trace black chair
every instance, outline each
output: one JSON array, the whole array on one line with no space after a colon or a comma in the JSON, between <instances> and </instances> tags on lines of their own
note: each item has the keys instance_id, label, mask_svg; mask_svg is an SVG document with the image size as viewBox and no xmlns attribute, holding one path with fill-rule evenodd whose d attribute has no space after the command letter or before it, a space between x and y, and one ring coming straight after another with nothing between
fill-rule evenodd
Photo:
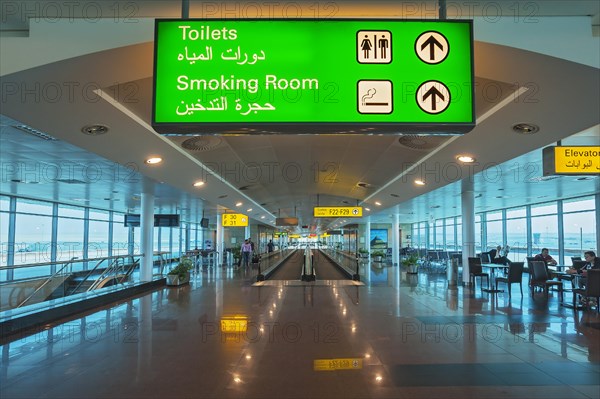
<instances>
[{"instance_id":1,"label":"black chair","mask_svg":"<svg viewBox=\"0 0 600 399\"><path fill-rule=\"evenodd\" d=\"M498 283L503 282L507 284L508 288L509 297L511 297L511 283L518 283L521 291L521 296L523 296L522 285L522 278L524 266L524 262L512 262L508 268L508 275L505 277L497 277L495 280L496 289L498 289Z\"/></svg>"},{"instance_id":2,"label":"black chair","mask_svg":"<svg viewBox=\"0 0 600 399\"><path fill-rule=\"evenodd\" d=\"M533 274L531 274L531 279L530 283L531 293L533 297L533 289L536 287L541 287L544 291L547 297L548 295L549 287L555 286L558 290L560 295L560 301L563 302L563 285L562 281L553 280L551 279L545 262L541 261L532 261L530 264L532 268Z\"/></svg>"},{"instance_id":3,"label":"black chair","mask_svg":"<svg viewBox=\"0 0 600 399\"><path fill-rule=\"evenodd\" d=\"M582 260L581 257L571 257L571 259L574 266L575 262L576 261L580 261Z\"/></svg>"},{"instance_id":4,"label":"black chair","mask_svg":"<svg viewBox=\"0 0 600 399\"><path fill-rule=\"evenodd\" d=\"M484 252L480 254L480 257L481 263L492 263L490 254L488 253L490 252Z\"/></svg>"},{"instance_id":5,"label":"black chair","mask_svg":"<svg viewBox=\"0 0 600 399\"><path fill-rule=\"evenodd\" d=\"M579 295L586 298L596 298L596 308L598 313L600 313L600 269L591 269L587 271L587 280L585 288L577 288L573 290L573 305L574 309L577 309L577 296ZM589 309L590 307L590 302L588 299L586 307Z\"/></svg>"},{"instance_id":6,"label":"black chair","mask_svg":"<svg viewBox=\"0 0 600 399\"><path fill-rule=\"evenodd\" d=\"M481 259L477 257L468 257L469 274L470 278L469 277L470 284L475 285L475 278L480 276L480 288L483 289L483 284L482 280L484 276L487 280L487 287L489 288L490 284L489 283L489 274L482 271Z\"/></svg>"}]
</instances>

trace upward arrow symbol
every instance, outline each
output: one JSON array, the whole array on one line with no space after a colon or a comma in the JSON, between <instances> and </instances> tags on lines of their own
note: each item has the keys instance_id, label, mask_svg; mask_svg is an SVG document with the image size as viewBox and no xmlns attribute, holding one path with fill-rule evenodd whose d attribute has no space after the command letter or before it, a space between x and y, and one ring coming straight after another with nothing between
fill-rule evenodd
<instances>
[{"instance_id":1,"label":"upward arrow symbol","mask_svg":"<svg viewBox=\"0 0 600 399\"><path fill-rule=\"evenodd\" d=\"M442 101L446 99L445 98L443 94L434 87L436 86L432 86L424 95L422 98L423 102L424 101L429 97L431 96L431 107L434 112L436 109L436 96L440 97Z\"/></svg>"},{"instance_id":2,"label":"upward arrow symbol","mask_svg":"<svg viewBox=\"0 0 600 399\"><path fill-rule=\"evenodd\" d=\"M421 50L423 50L428 46L429 46L430 54L430 60L433 61L435 60L435 46L437 46L440 50L444 51L443 45L432 35L421 45Z\"/></svg>"}]
</instances>

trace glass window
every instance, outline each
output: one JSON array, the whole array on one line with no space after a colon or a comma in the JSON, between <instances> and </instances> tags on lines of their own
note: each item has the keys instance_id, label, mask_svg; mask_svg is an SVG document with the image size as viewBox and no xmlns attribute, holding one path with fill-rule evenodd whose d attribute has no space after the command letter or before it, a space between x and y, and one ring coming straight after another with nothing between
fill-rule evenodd
<instances>
[{"instance_id":1,"label":"glass window","mask_svg":"<svg viewBox=\"0 0 600 399\"><path fill-rule=\"evenodd\" d=\"M58 216L61 217L83 218L84 218L84 208L80 207L71 206L65 205L59 205L58 212Z\"/></svg>"},{"instance_id":2,"label":"glass window","mask_svg":"<svg viewBox=\"0 0 600 399\"><path fill-rule=\"evenodd\" d=\"M180 255L181 245L180 241L181 239L181 229L176 227L172 228L170 228L172 231L172 237L173 235L171 251L172 252L172 256L177 257Z\"/></svg>"},{"instance_id":3,"label":"glass window","mask_svg":"<svg viewBox=\"0 0 600 399\"><path fill-rule=\"evenodd\" d=\"M594 197L586 197L584 198L580 198L563 201L563 212L583 211L586 210L595 210L595 202Z\"/></svg>"},{"instance_id":4,"label":"glass window","mask_svg":"<svg viewBox=\"0 0 600 399\"><path fill-rule=\"evenodd\" d=\"M435 220L434 225L435 245L432 247L439 250L442 250L444 246L444 239L443 235L444 231L443 226L443 220Z\"/></svg>"},{"instance_id":5,"label":"glass window","mask_svg":"<svg viewBox=\"0 0 600 399\"><path fill-rule=\"evenodd\" d=\"M51 261L52 222L52 218L48 216L16 214L15 237L15 249L14 264L16 265L45 262ZM14 279L50 275L50 266L46 267L19 269L15 269Z\"/></svg>"},{"instance_id":6,"label":"glass window","mask_svg":"<svg viewBox=\"0 0 600 399\"><path fill-rule=\"evenodd\" d=\"M523 217L526 217L526 208L522 207L523 208L517 208L507 209L506 214L507 219Z\"/></svg>"},{"instance_id":7,"label":"glass window","mask_svg":"<svg viewBox=\"0 0 600 399\"><path fill-rule=\"evenodd\" d=\"M557 213L557 203L555 202L553 203L548 204L544 204L537 206L532 206L531 209L531 215L534 216L542 215L555 214Z\"/></svg>"},{"instance_id":8,"label":"glass window","mask_svg":"<svg viewBox=\"0 0 600 399\"><path fill-rule=\"evenodd\" d=\"M497 220L495 221L488 221L486 225L487 235L486 234L487 251L498 246L504 246L503 239L502 220Z\"/></svg>"},{"instance_id":9,"label":"glass window","mask_svg":"<svg viewBox=\"0 0 600 399\"><path fill-rule=\"evenodd\" d=\"M91 220L96 220L109 221L109 211L95 210L90 209L89 214L90 221Z\"/></svg>"},{"instance_id":10,"label":"glass window","mask_svg":"<svg viewBox=\"0 0 600 399\"><path fill-rule=\"evenodd\" d=\"M456 226L457 235L456 236L457 238L456 249L460 251L462 250L462 222L458 222Z\"/></svg>"},{"instance_id":11,"label":"glass window","mask_svg":"<svg viewBox=\"0 0 600 399\"><path fill-rule=\"evenodd\" d=\"M533 254L539 254L542 248L548 248L551 256L558 260L558 219L557 215L551 215L547 216L531 217L532 233L532 240L533 238L532 246Z\"/></svg>"},{"instance_id":12,"label":"glass window","mask_svg":"<svg viewBox=\"0 0 600 399\"><path fill-rule=\"evenodd\" d=\"M112 254L113 256L127 254L128 252L128 246L129 228L124 226L124 215L122 214L113 213L113 234L112 241L113 249ZM134 251L134 255L135 254L139 253Z\"/></svg>"},{"instance_id":13,"label":"glass window","mask_svg":"<svg viewBox=\"0 0 600 399\"><path fill-rule=\"evenodd\" d=\"M9 213L0 213L0 266L7 266L8 248L8 235L9 217ZM6 275L3 273L0 277L0 281L6 280Z\"/></svg>"},{"instance_id":14,"label":"glass window","mask_svg":"<svg viewBox=\"0 0 600 399\"><path fill-rule=\"evenodd\" d=\"M83 248L84 226L84 220L65 218L59 218L58 221L57 248L57 260L62 261L69 260L75 257L83 260ZM82 267L82 264L77 265Z\"/></svg>"},{"instance_id":15,"label":"glass window","mask_svg":"<svg viewBox=\"0 0 600 399\"><path fill-rule=\"evenodd\" d=\"M510 250L508 258L513 261L524 261L527 254L527 235L526 218L516 218L514 219L508 219L506 223L507 235L507 243L510 247Z\"/></svg>"},{"instance_id":16,"label":"glass window","mask_svg":"<svg viewBox=\"0 0 600 399\"><path fill-rule=\"evenodd\" d=\"M564 241L564 250L566 263L570 265L570 256L576 256L583 257L583 252L590 250L596 250L596 224L594 211L569 213L563 215Z\"/></svg>"},{"instance_id":17,"label":"glass window","mask_svg":"<svg viewBox=\"0 0 600 399\"><path fill-rule=\"evenodd\" d=\"M455 227L454 222L454 218L448 218L447 220L446 218L445 232L446 246L445 250L451 251L455 250L456 245L454 237L454 233Z\"/></svg>"},{"instance_id":18,"label":"glass window","mask_svg":"<svg viewBox=\"0 0 600 399\"><path fill-rule=\"evenodd\" d=\"M10 198L6 196L0 196L0 211L5 212L9 212L10 208Z\"/></svg>"},{"instance_id":19,"label":"glass window","mask_svg":"<svg viewBox=\"0 0 600 399\"><path fill-rule=\"evenodd\" d=\"M50 203L18 198L17 200L16 211L20 213L26 213L43 215L45 216L52 215L52 204Z\"/></svg>"},{"instance_id":20,"label":"glass window","mask_svg":"<svg viewBox=\"0 0 600 399\"><path fill-rule=\"evenodd\" d=\"M161 227L161 235L160 250L163 251L171 251L170 246L170 229L165 227Z\"/></svg>"},{"instance_id":21,"label":"glass window","mask_svg":"<svg viewBox=\"0 0 600 399\"><path fill-rule=\"evenodd\" d=\"M93 258L104 257L108 256L109 228L109 223L105 221L90 220L89 225L88 258Z\"/></svg>"},{"instance_id":22,"label":"glass window","mask_svg":"<svg viewBox=\"0 0 600 399\"><path fill-rule=\"evenodd\" d=\"M494 212L492 213L487 213L486 218L487 221L500 220L502 219L502 212Z\"/></svg>"}]
</instances>

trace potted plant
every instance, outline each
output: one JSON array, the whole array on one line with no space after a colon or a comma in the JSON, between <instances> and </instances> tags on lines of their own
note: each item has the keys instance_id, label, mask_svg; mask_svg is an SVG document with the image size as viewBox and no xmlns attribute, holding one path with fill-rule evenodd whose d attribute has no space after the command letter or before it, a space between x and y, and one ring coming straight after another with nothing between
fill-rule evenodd
<instances>
[{"instance_id":1,"label":"potted plant","mask_svg":"<svg viewBox=\"0 0 600 399\"><path fill-rule=\"evenodd\" d=\"M385 258L385 252L384 252L380 250L376 250L371 253L371 255L374 259L375 262L382 262L383 258L384 256Z\"/></svg>"},{"instance_id":2,"label":"potted plant","mask_svg":"<svg viewBox=\"0 0 600 399\"><path fill-rule=\"evenodd\" d=\"M369 251L364 248L360 248L358 251L360 259L361 258L368 258L369 254Z\"/></svg>"},{"instance_id":3,"label":"potted plant","mask_svg":"<svg viewBox=\"0 0 600 399\"><path fill-rule=\"evenodd\" d=\"M167 286L179 286L184 284L189 283L190 277L190 271L193 267L193 263L191 259L186 257L181 257L179 262L167 275Z\"/></svg>"},{"instance_id":4,"label":"potted plant","mask_svg":"<svg viewBox=\"0 0 600 399\"><path fill-rule=\"evenodd\" d=\"M401 261L402 265L406 267L408 269L406 273L413 274L417 274L418 270L418 263L417 263L419 258L415 255L411 255Z\"/></svg>"}]
</instances>

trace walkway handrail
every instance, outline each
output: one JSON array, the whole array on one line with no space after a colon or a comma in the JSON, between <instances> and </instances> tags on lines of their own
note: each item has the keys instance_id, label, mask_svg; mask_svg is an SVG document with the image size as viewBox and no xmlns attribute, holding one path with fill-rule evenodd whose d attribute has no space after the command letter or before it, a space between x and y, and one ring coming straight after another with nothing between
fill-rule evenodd
<instances>
[{"instance_id":1,"label":"walkway handrail","mask_svg":"<svg viewBox=\"0 0 600 399\"><path fill-rule=\"evenodd\" d=\"M109 257L101 258L79 259L75 257L68 261L54 262L46 262L39 264L20 265L22 266L33 267L52 265L64 265L62 267L50 276L26 298L17 305L16 308L22 307L37 293L48 284L57 276L61 274L68 266L71 266L75 263L80 263L98 261L93 270L88 273L84 279L75 289L75 291L80 287L83 282L87 280L94 270L96 270L101 263L106 260L115 260L110 264L118 263L118 259L123 259L130 256L133 260L136 255L123 254ZM134 267L139 261L133 263ZM129 270L132 271L133 267ZM140 257L144 255L139 255Z\"/></svg>"},{"instance_id":2,"label":"walkway handrail","mask_svg":"<svg viewBox=\"0 0 600 399\"><path fill-rule=\"evenodd\" d=\"M20 303L17 305L17 309L18 308L22 306L27 302L38 292L50 282L56 276L64 270L67 266L79 258L73 257L70 261L65 263L63 267L48 278L31 294Z\"/></svg>"},{"instance_id":3,"label":"walkway handrail","mask_svg":"<svg viewBox=\"0 0 600 399\"><path fill-rule=\"evenodd\" d=\"M57 265L73 263L80 263L91 262L101 260L106 260L111 259L120 258L128 256L135 257L143 257L145 254L136 254L132 255L126 254L122 254L120 255L115 255L108 257L103 257L82 259L75 262L72 259L67 261L44 262L27 264L17 265L9 265L0 267L1 270L5 270L26 268L46 266L50 266Z\"/></svg>"}]
</instances>

